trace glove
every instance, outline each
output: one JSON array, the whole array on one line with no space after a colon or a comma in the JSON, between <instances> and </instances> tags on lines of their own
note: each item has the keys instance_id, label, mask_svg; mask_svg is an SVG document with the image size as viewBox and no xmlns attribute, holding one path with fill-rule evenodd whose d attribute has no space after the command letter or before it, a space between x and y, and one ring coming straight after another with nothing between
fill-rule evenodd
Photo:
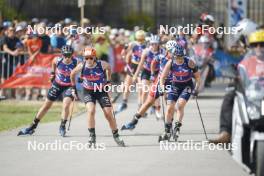
<instances>
[{"instance_id":1,"label":"glove","mask_svg":"<svg viewBox=\"0 0 264 176\"><path fill-rule=\"evenodd\" d=\"M196 97L198 96L199 91L196 89L194 89L192 93L193 96Z\"/></svg>"},{"instance_id":2,"label":"glove","mask_svg":"<svg viewBox=\"0 0 264 176\"><path fill-rule=\"evenodd\" d=\"M77 90L76 85L73 85L71 89L72 91L72 96L76 99L78 99L78 94Z\"/></svg>"},{"instance_id":3,"label":"glove","mask_svg":"<svg viewBox=\"0 0 264 176\"><path fill-rule=\"evenodd\" d=\"M51 84L55 79L55 72L51 72L50 79Z\"/></svg>"}]
</instances>

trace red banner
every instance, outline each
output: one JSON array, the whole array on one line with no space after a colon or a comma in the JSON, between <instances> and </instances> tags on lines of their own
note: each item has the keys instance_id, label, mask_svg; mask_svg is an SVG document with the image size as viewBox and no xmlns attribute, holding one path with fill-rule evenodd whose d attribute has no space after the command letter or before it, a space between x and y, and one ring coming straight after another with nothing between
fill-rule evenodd
<instances>
[{"instance_id":1,"label":"red banner","mask_svg":"<svg viewBox=\"0 0 264 176\"><path fill-rule=\"evenodd\" d=\"M15 71L11 77L7 79L4 83L0 85L0 88L33 88L31 87L38 88L49 88L50 84L49 79L51 70L51 66L52 60L58 55L52 54L41 54L37 55L34 61L30 60L27 61L24 65L17 67Z\"/></svg>"}]
</instances>

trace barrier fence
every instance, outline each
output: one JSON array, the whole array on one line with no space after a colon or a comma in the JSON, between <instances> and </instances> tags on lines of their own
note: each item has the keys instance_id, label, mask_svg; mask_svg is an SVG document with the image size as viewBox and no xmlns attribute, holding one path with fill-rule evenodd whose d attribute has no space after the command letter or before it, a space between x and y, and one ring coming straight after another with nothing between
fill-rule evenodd
<instances>
[{"instance_id":1,"label":"barrier fence","mask_svg":"<svg viewBox=\"0 0 264 176\"><path fill-rule=\"evenodd\" d=\"M0 52L0 69L1 67L0 75L1 81L5 80L11 76L17 67L23 65L28 59L28 54L24 54L16 56L13 56L5 52Z\"/></svg>"}]
</instances>

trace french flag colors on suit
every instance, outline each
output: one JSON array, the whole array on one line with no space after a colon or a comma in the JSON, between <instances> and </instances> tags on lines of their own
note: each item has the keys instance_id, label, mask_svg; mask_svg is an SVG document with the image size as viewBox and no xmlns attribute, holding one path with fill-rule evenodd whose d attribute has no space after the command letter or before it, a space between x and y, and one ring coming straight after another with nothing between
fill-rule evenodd
<instances>
[{"instance_id":1,"label":"french flag colors on suit","mask_svg":"<svg viewBox=\"0 0 264 176\"><path fill-rule=\"evenodd\" d=\"M31 87L38 88L49 88L51 84L49 80L51 69L51 65L53 58L59 55L51 54L38 54L35 59L34 61L30 60L27 61L24 65L17 67L15 71L12 76L5 80L3 84L0 85L0 88L33 88Z\"/></svg>"}]
</instances>

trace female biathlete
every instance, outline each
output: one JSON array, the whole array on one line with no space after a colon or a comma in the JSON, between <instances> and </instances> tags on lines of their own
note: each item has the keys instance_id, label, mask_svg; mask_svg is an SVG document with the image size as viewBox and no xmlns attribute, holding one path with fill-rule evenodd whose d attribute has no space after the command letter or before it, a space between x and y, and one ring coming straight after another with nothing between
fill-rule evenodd
<instances>
[{"instance_id":1,"label":"female biathlete","mask_svg":"<svg viewBox=\"0 0 264 176\"><path fill-rule=\"evenodd\" d=\"M169 61L167 63L162 73L160 81L160 86L163 93L165 91L165 87L166 79L170 72L172 76L172 82L170 88L167 92L167 108L165 118L165 133L161 136L159 136L159 141L166 140L170 140L171 134L173 134L173 139L177 142L179 130L182 125L182 121L184 113L184 108L191 95L198 96L198 90L200 82L200 74L197 67L194 62L184 55L184 50L182 46L177 44L175 52L175 56ZM176 120L175 125L173 131L172 128L173 117L175 109L176 104ZM193 76L195 79L195 87L192 80Z\"/></svg>"},{"instance_id":2,"label":"female biathlete","mask_svg":"<svg viewBox=\"0 0 264 176\"><path fill-rule=\"evenodd\" d=\"M69 109L72 102L74 98L72 95L70 75L72 70L76 67L78 63L77 59L72 56L73 54L73 50L70 46L66 45L62 47L62 56L58 57L55 58L52 63L52 68L51 77L50 79L52 83L51 88L49 89L47 97L45 102L36 115L35 118L32 123L28 128L23 129L19 131L18 135L22 135L33 134L40 120L41 120L51 107L54 101L57 100L63 93L63 105L61 117L62 118L61 123L59 130L60 134L64 137L66 133L66 129L65 126L70 113Z\"/></svg>"},{"instance_id":3,"label":"female biathlete","mask_svg":"<svg viewBox=\"0 0 264 176\"><path fill-rule=\"evenodd\" d=\"M126 109L127 107L127 103L129 94L130 86L132 85L133 81L133 75L134 75L136 71L141 58L142 53L145 48L146 48L145 41L145 32L142 30L140 30L135 33L135 37L136 41L129 44L127 51L126 59L127 67L126 65L127 73L124 83L123 96L123 98L122 103L121 103L116 112L116 114ZM140 99L141 92L139 92L139 97ZM137 79L138 82L140 82L140 79ZM139 100L139 105L141 101L142 100Z\"/></svg>"},{"instance_id":4,"label":"female biathlete","mask_svg":"<svg viewBox=\"0 0 264 176\"><path fill-rule=\"evenodd\" d=\"M164 53L164 51L159 45L159 36L155 35L151 35L149 43L150 43L150 46L143 51L139 64L135 73L133 76L133 82L136 82L139 74L142 70L141 77L141 88L142 92L141 97L141 102L145 102L147 98L148 93L150 89L151 82L151 78L156 77L156 76L158 73L157 67L153 69L155 70L151 70L151 64L154 58L159 56L160 54Z\"/></svg>"},{"instance_id":5,"label":"female biathlete","mask_svg":"<svg viewBox=\"0 0 264 176\"><path fill-rule=\"evenodd\" d=\"M171 40L166 43L166 51L167 49L166 55L160 54L159 56L155 57L151 64L152 70L155 70L154 67L155 69L158 64L159 68L159 74L157 78L155 80L153 84L150 89L150 92L146 101L145 102L134 116L130 122L122 126L121 130L131 130L135 128L138 121L145 113L148 109L150 107L151 107L160 96L159 87L159 80L162 73L166 64L170 59L175 51L175 48L177 44L176 41L172 40ZM169 75L166 80L165 83L165 85L170 85L172 80L172 77Z\"/></svg>"},{"instance_id":6,"label":"female biathlete","mask_svg":"<svg viewBox=\"0 0 264 176\"><path fill-rule=\"evenodd\" d=\"M96 100L98 101L104 113L104 115L107 120L112 131L113 137L116 143L120 146L125 146L124 142L119 136L116 121L114 117L112 104L111 103L110 98L106 89L108 88L110 82L111 76L111 69L109 64L104 61L97 60L96 55L96 50L91 47L86 47L83 52L83 56L86 62L78 64L76 68L72 71L71 76L71 81L73 85L73 95L77 98L77 92L75 84L75 77L80 71L81 73L82 85L84 89L84 96L83 98L86 105L87 110L88 114L87 113L88 121L88 130L90 134L88 142L89 142L91 146L96 144L95 121Z\"/></svg>"}]
</instances>

